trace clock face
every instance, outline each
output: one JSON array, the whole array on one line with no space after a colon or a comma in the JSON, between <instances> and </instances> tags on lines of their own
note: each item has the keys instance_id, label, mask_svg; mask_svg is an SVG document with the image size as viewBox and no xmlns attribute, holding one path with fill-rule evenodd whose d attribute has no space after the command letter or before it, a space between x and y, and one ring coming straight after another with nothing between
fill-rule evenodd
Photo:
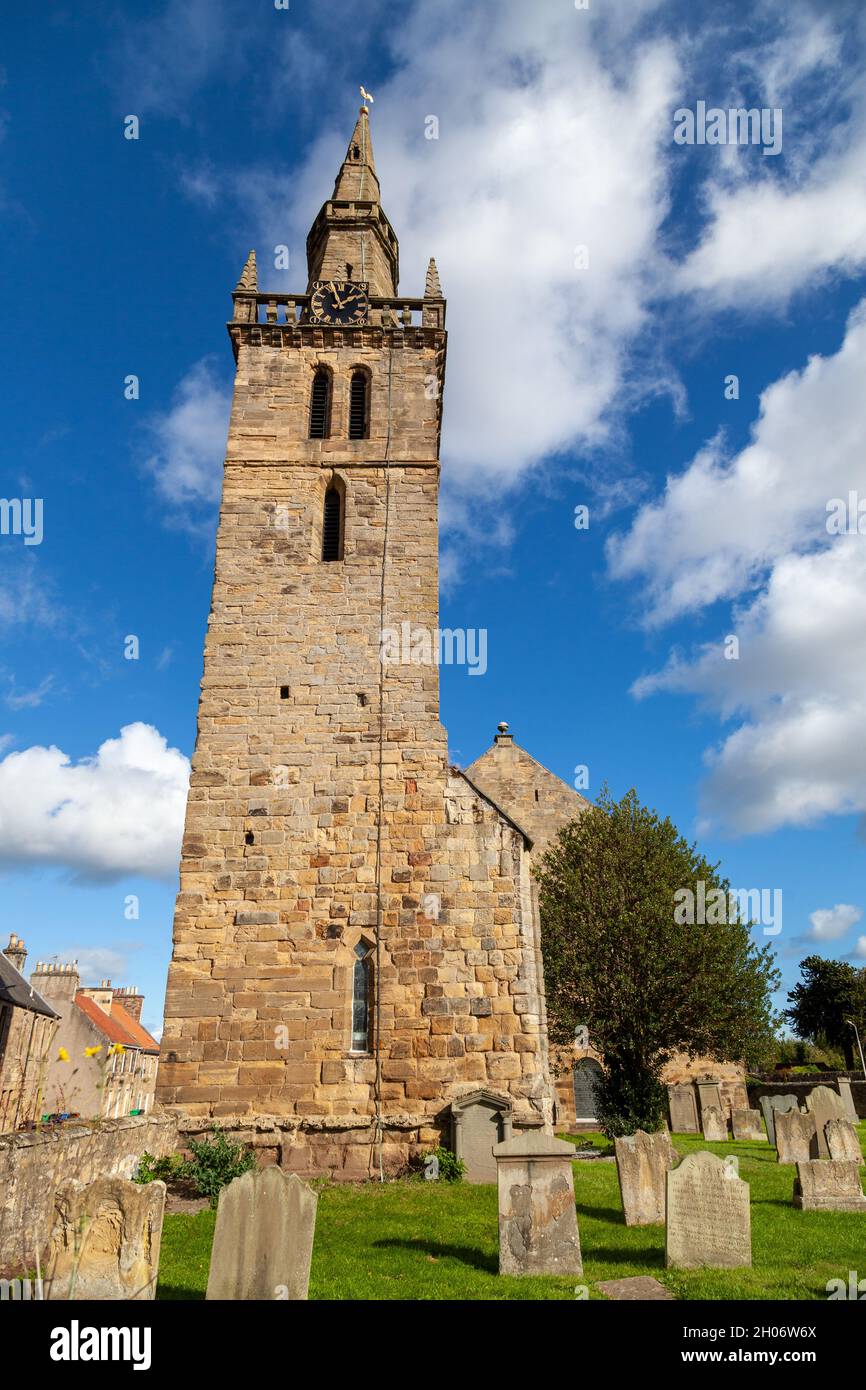
<instances>
[{"instance_id":1,"label":"clock face","mask_svg":"<svg viewBox=\"0 0 866 1390\"><path fill-rule=\"evenodd\" d=\"M331 324L358 324L366 322L369 306L365 284L351 281L322 281L315 284L310 300L311 318L317 322Z\"/></svg>"}]
</instances>

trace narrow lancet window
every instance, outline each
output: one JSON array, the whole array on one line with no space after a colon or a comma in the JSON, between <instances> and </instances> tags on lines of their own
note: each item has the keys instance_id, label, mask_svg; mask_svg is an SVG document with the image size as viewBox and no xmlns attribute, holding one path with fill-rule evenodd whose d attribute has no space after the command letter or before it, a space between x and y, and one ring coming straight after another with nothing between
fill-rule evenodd
<instances>
[{"instance_id":1,"label":"narrow lancet window","mask_svg":"<svg viewBox=\"0 0 866 1390\"><path fill-rule=\"evenodd\" d=\"M362 371L356 371L351 378L350 397L349 439L364 439L368 437L367 395L367 374Z\"/></svg>"},{"instance_id":2,"label":"narrow lancet window","mask_svg":"<svg viewBox=\"0 0 866 1390\"><path fill-rule=\"evenodd\" d=\"M371 999L372 968L371 957L371 949L368 943L362 940L355 946L355 962L353 974L352 1027L351 1050L357 1052L366 1052L370 1050Z\"/></svg>"},{"instance_id":3,"label":"narrow lancet window","mask_svg":"<svg viewBox=\"0 0 866 1390\"><path fill-rule=\"evenodd\" d=\"M328 437L329 429L330 401L330 377L327 371L319 369L314 376L311 397L309 438L314 439L323 439Z\"/></svg>"},{"instance_id":4,"label":"narrow lancet window","mask_svg":"<svg viewBox=\"0 0 866 1390\"><path fill-rule=\"evenodd\" d=\"M322 559L326 561L337 561L342 559L343 547L343 501L340 491L332 485L325 494L323 520Z\"/></svg>"}]
</instances>

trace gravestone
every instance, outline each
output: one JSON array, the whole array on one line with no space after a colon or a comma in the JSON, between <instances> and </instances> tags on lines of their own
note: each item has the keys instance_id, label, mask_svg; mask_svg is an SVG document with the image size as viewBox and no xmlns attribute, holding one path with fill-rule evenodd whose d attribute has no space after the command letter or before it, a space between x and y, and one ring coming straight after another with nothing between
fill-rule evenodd
<instances>
[{"instance_id":1,"label":"gravestone","mask_svg":"<svg viewBox=\"0 0 866 1390\"><path fill-rule=\"evenodd\" d=\"M499 1274L582 1274L582 1263L574 1195L572 1164L573 1146L543 1133L529 1131L495 1146L494 1152L498 1170L499 1236Z\"/></svg>"},{"instance_id":2,"label":"gravestone","mask_svg":"<svg viewBox=\"0 0 866 1390\"><path fill-rule=\"evenodd\" d=\"M854 1160L860 1165L863 1161L863 1157L858 1136L854 1126L848 1118L842 1117L828 1121L825 1126L825 1132L830 1158L834 1160Z\"/></svg>"},{"instance_id":3,"label":"gravestone","mask_svg":"<svg viewBox=\"0 0 866 1390\"><path fill-rule=\"evenodd\" d=\"M803 1114L798 1111L777 1112L775 1118L775 1137L777 1153L777 1161L781 1164L802 1163L819 1156L819 1150L814 1116L807 1114Z\"/></svg>"},{"instance_id":4,"label":"gravestone","mask_svg":"<svg viewBox=\"0 0 866 1390\"><path fill-rule=\"evenodd\" d=\"M843 1118L845 1114L844 1103L840 1095L830 1087L819 1085L811 1090L806 1098L806 1110L814 1117L817 1136L819 1157L830 1157L825 1132L825 1125L830 1119Z\"/></svg>"},{"instance_id":5,"label":"gravestone","mask_svg":"<svg viewBox=\"0 0 866 1390\"><path fill-rule=\"evenodd\" d=\"M732 1110L732 1125L733 1139L738 1140L763 1141L765 1137L764 1131L761 1121L761 1114L759 1110L749 1108L741 1109Z\"/></svg>"},{"instance_id":6,"label":"gravestone","mask_svg":"<svg viewBox=\"0 0 866 1390\"><path fill-rule=\"evenodd\" d=\"M736 1173L736 1169L709 1152L688 1154L678 1168L668 1172L666 1180L666 1265L684 1268L711 1267L733 1268L752 1265L751 1246L749 1187Z\"/></svg>"},{"instance_id":7,"label":"gravestone","mask_svg":"<svg viewBox=\"0 0 866 1390\"><path fill-rule=\"evenodd\" d=\"M664 1131L651 1134L638 1130L634 1135L615 1138L615 1155L625 1221L626 1226L663 1224L665 1219L665 1178L674 1161L669 1135Z\"/></svg>"},{"instance_id":8,"label":"gravestone","mask_svg":"<svg viewBox=\"0 0 866 1390\"><path fill-rule=\"evenodd\" d=\"M248 1171L222 1189L219 1199L206 1295L207 1300L306 1300L316 1218L317 1194L298 1177L274 1166L261 1170Z\"/></svg>"},{"instance_id":9,"label":"gravestone","mask_svg":"<svg viewBox=\"0 0 866 1390\"><path fill-rule=\"evenodd\" d=\"M731 1116L735 1109L740 1110L745 1110L749 1108L748 1092L745 1083L741 1081L734 1081L730 1087L730 1102Z\"/></svg>"},{"instance_id":10,"label":"gravestone","mask_svg":"<svg viewBox=\"0 0 866 1390\"><path fill-rule=\"evenodd\" d=\"M765 1095L761 1097L759 1102L763 1115L767 1131L767 1136L770 1143L775 1145L775 1114L780 1113L785 1113L793 1111L799 1112L799 1102L797 1096L793 1094L784 1094L782 1095Z\"/></svg>"},{"instance_id":11,"label":"gravestone","mask_svg":"<svg viewBox=\"0 0 866 1390\"><path fill-rule=\"evenodd\" d=\"M696 1082L696 1087L698 1095L700 1119L702 1123L704 1107L710 1107L714 1108L725 1114L725 1109L722 1099L720 1087L717 1082L710 1080Z\"/></svg>"},{"instance_id":12,"label":"gravestone","mask_svg":"<svg viewBox=\"0 0 866 1390\"><path fill-rule=\"evenodd\" d=\"M723 1109L708 1105L702 1105L701 1115L703 1136L707 1142L726 1142L728 1138L727 1120Z\"/></svg>"},{"instance_id":13,"label":"gravestone","mask_svg":"<svg viewBox=\"0 0 866 1390\"><path fill-rule=\"evenodd\" d=\"M166 1187L163 1182L139 1184L115 1176L86 1184L70 1181L59 1186L55 1194L54 1218L46 1267L48 1299L151 1300L155 1298Z\"/></svg>"},{"instance_id":14,"label":"gravestone","mask_svg":"<svg viewBox=\"0 0 866 1390\"><path fill-rule=\"evenodd\" d=\"M856 1124L859 1118L856 1109L851 1088L851 1081L847 1078L837 1077L837 1084L840 1096L843 1102L845 1109L845 1114L852 1123Z\"/></svg>"},{"instance_id":15,"label":"gravestone","mask_svg":"<svg viewBox=\"0 0 866 1390\"><path fill-rule=\"evenodd\" d=\"M670 1128L672 1132L687 1133L699 1133L697 1109L694 1086L689 1084L668 1085Z\"/></svg>"},{"instance_id":16,"label":"gravestone","mask_svg":"<svg viewBox=\"0 0 866 1390\"><path fill-rule=\"evenodd\" d=\"M497 1165L493 1153L494 1146L512 1138L512 1105L507 1097L488 1090L476 1090L452 1102L452 1146L456 1157L466 1164L466 1181L480 1183L495 1183L497 1179Z\"/></svg>"},{"instance_id":17,"label":"gravestone","mask_svg":"<svg viewBox=\"0 0 866 1390\"><path fill-rule=\"evenodd\" d=\"M607 1298L617 1301L675 1301L675 1295L658 1280L650 1276L634 1276L600 1282L595 1286L605 1294Z\"/></svg>"},{"instance_id":18,"label":"gravestone","mask_svg":"<svg viewBox=\"0 0 866 1390\"><path fill-rule=\"evenodd\" d=\"M866 1213L866 1200L861 1187L859 1175L860 1161L829 1159L798 1163L793 1195L793 1205L800 1210L809 1211L827 1210Z\"/></svg>"}]
</instances>

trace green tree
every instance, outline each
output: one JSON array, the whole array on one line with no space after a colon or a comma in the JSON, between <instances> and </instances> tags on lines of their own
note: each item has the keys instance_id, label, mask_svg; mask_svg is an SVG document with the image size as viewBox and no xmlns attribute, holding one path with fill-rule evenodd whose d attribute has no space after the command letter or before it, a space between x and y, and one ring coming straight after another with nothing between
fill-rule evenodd
<instances>
[{"instance_id":1,"label":"green tree","mask_svg":"<svg viewBox=\"0 0 866 1390\"><path fill-rule=\"evenodd\" d=\"M578 1025L587 1025L592 1044L602 1056L603 1075L597 1086L598 1117L609 1136L662 1126L666 1099L660 1073L673 1054L749 1061L767 1049L776 1023L769 998L781 979L770 946L757 947L747 923L734 911L708 911L706 924L690 924L677 909L685 890L709 898L715 888L727 895L729 884L706 859L682 838L673 824L642 805L633 789L616 803L604 788L596 804L563 829L538 866L543 954L551 1041L570 1047Z\"/></svg>"},{"instance_id":2,"label":"green tree","mask_svg":"<svg viewBox=\"0 0 866 1390\"><path fill-rule=\"evenodd\" d=\"M858 969L846 962L826 959L812 954L799 963L802 978L788 994L789 1007L784 1014L799 1037L818 1045L840 1048L844 1052L846 1070L854 1067L854 1031L845 1019L854 1019L862 1037L866 1027L866 969Z\"/></svg>"}]
</instances>

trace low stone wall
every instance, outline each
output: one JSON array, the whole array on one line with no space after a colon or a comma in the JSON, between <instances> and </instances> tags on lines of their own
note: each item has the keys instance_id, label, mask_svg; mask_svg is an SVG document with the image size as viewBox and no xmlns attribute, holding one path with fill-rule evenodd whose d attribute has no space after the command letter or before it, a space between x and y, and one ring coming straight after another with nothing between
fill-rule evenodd
<instances>
[{"instance_id":1,"label":"low stone wall","mask_svg":"<svg viewBox=\"0 0 866 1390\"><path fill-rule=\"evenodd\" d=\"M145 1116L102 1121L91 1125L77 1124L25 1133L0 1134L0 1277L33 1267L37 1242L43 1250L49 1237L55 1187L66 1180L90 1181L105 1176L130 1177L145 1150L158 1157L170 1154L177 1146L175 1117L152 1114Z\"/></svg>"},{"instance_id":2,"label":"low stone wall","mask_svg":"<svg viewBox=\"0 0 866 1390\"><path fill-rule=\"evenodd\" d=\"M761 1096L792 1094L796 1095L801 1106L805 1103L806 1096L818 1085L823 1085L838 1091L837 1074L818 1072L806 1077L799 1075L788 1081L775 1081L749 1082L748 1087L750 1105L757 1107ZM866 1119L866 1080L854 1078L848 1073L854 1105L860 1119Z\"/></svg>"}]
</instances>

